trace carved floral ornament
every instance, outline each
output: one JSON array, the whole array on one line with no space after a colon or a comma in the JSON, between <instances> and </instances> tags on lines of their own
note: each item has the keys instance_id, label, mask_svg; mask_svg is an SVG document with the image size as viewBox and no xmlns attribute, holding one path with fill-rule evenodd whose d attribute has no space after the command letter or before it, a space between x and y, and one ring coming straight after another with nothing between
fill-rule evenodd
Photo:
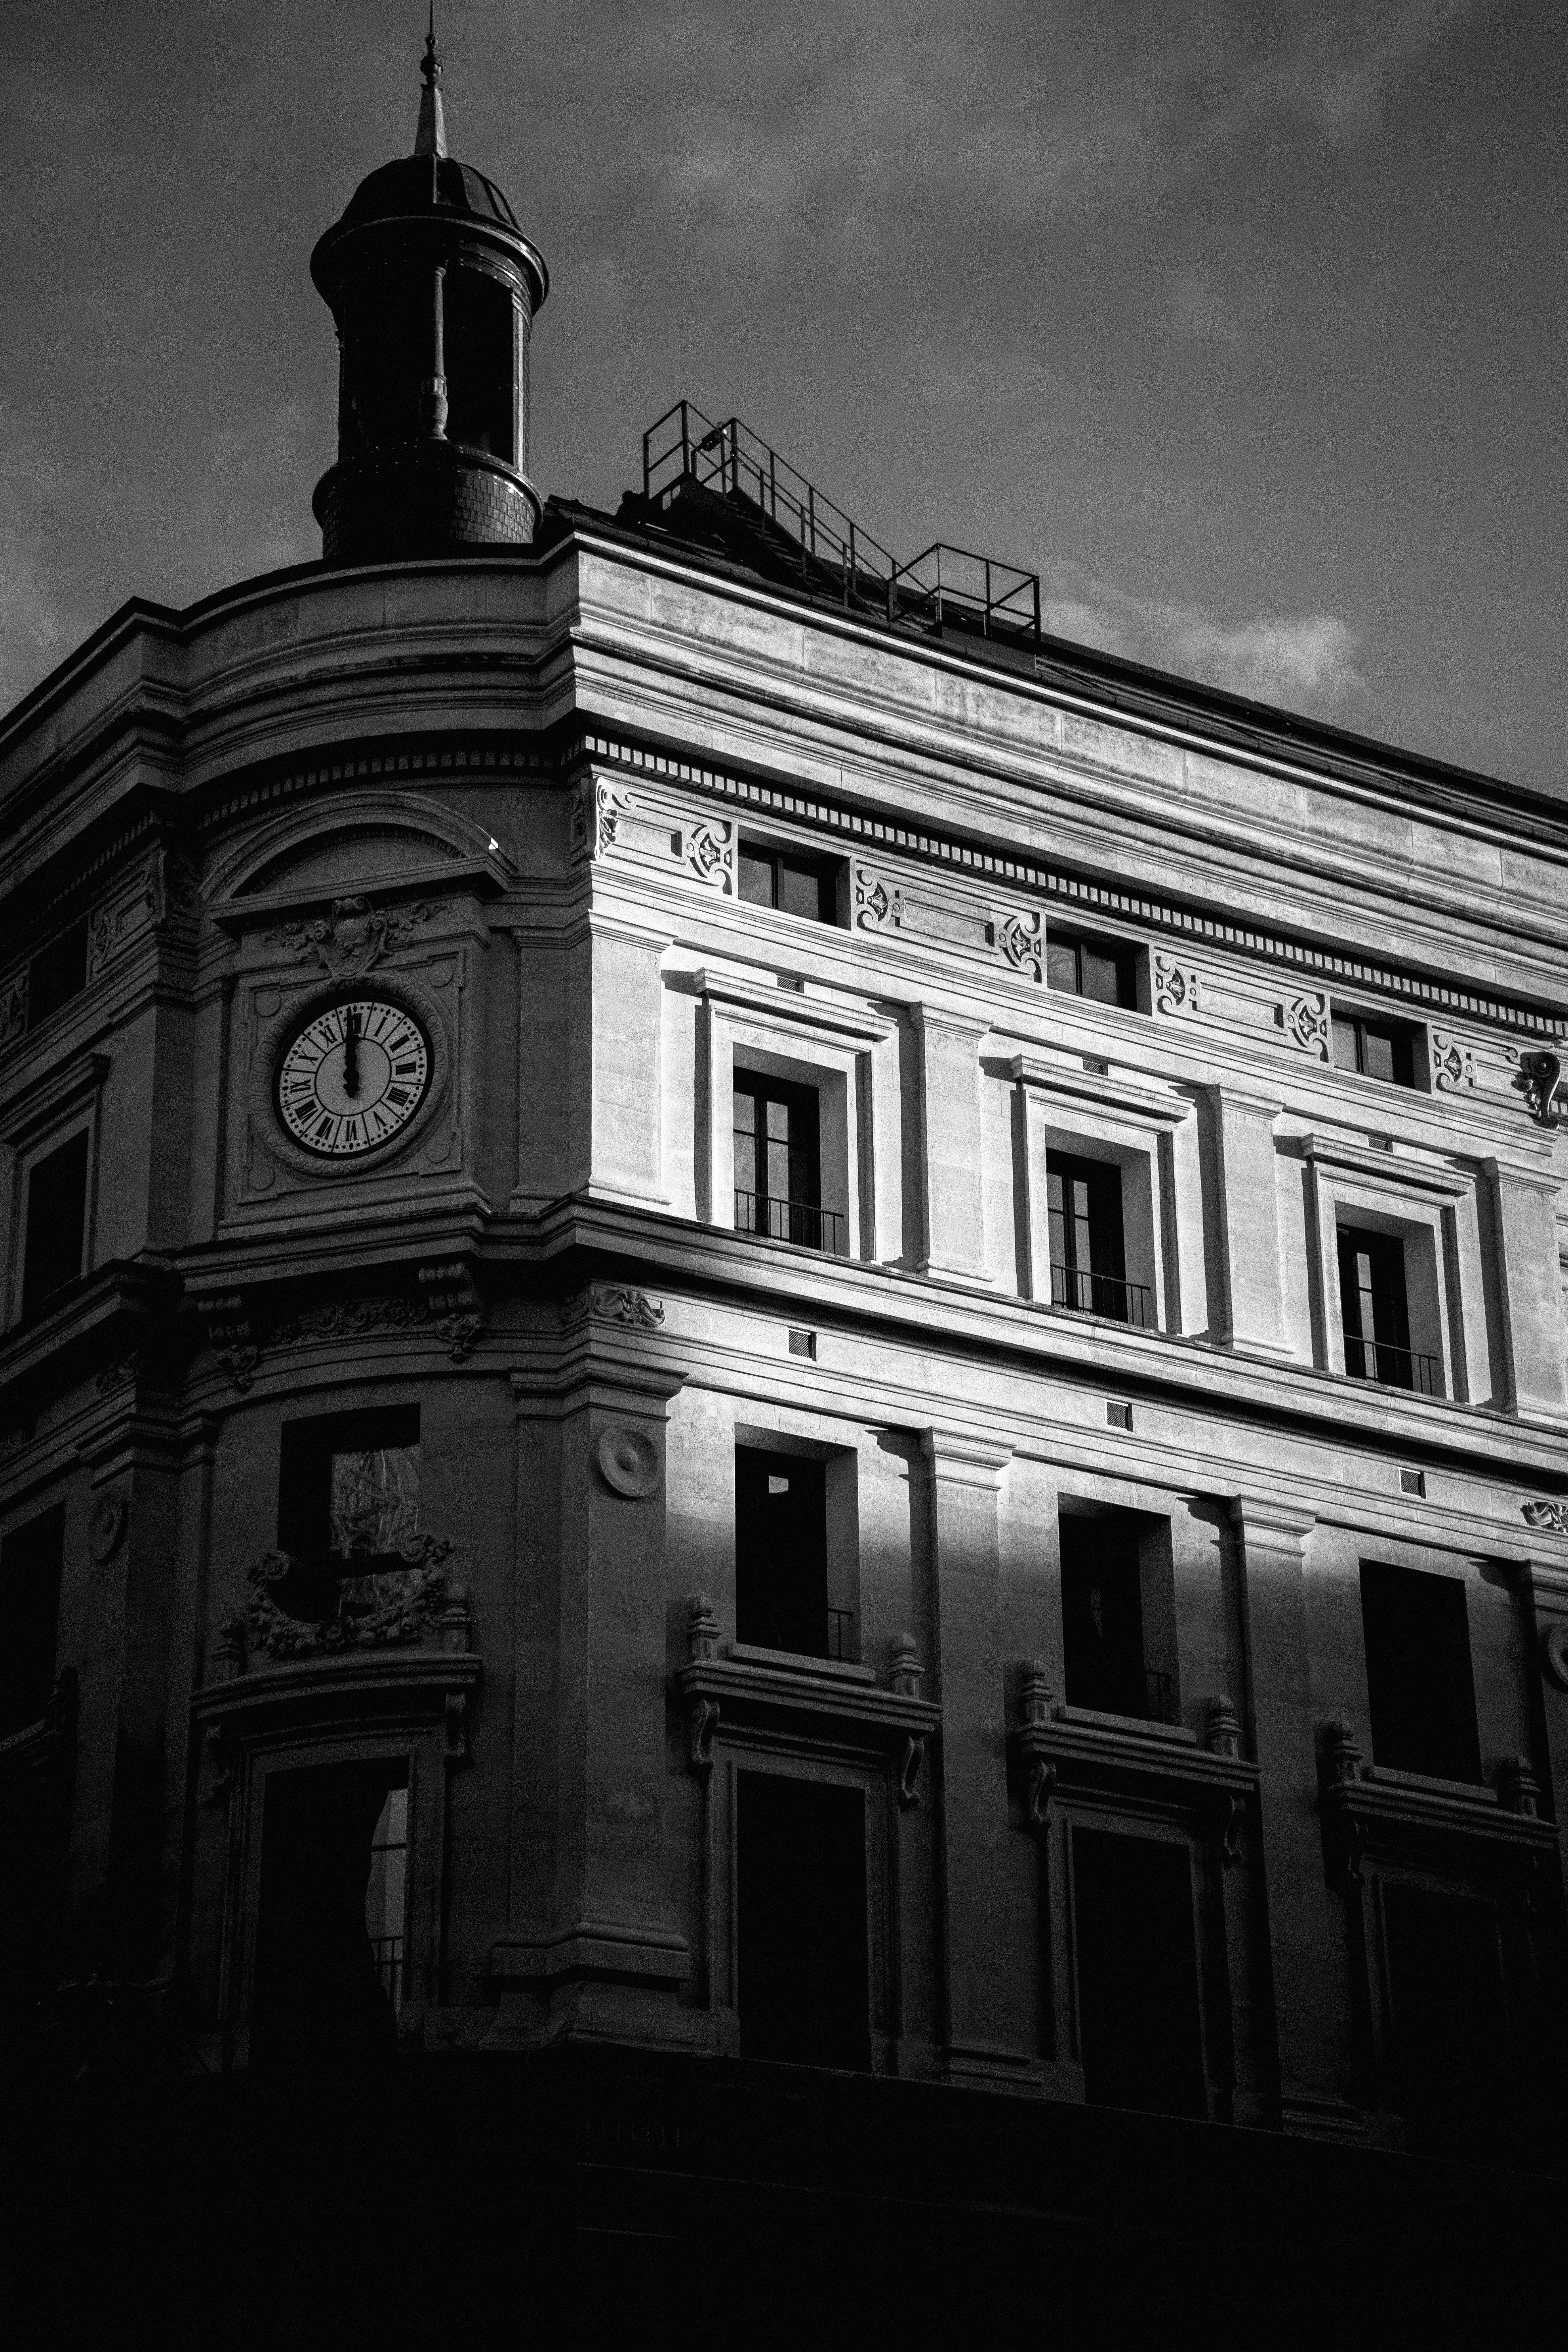
<instances>
[{"instance_id":1,"label":"carved floral ornament","mask_svg":"<svg viewBox=\"0 0 1568 2352\"><path fill-rule=\"evenodd\" d=\"M1299 994L1277 1005L1275 1017L1289 1044L1326 1063L1331 1058L1331 1029L1327 999L1321 992Z\"/></svg>"},{"instance_id":2,"label":"carved floral ornament","mask_svg":"<svg viewBox=\"0 0 1568 2352\"><path fill-rule=\"evenodd\" d=\"M595 1283L562 1299L560 1312L563 1326L567 1328L589 1319L611 1321L634 1328L658 1329L665 1324L664 1304L626 1286Z\"/></svg>"},{"instance_id":3,"label":"carved floral ornament","mask_svg":"<svg viewBox=\"0 0 1568 2352\"><path fill-rule=\"evenodd\" d=\"M1430 1031L1431 1066L1435 1087L1438 1092L1473 1089L1477 1082L1473 1052L1467 1042L1439 1029Z\"/></svg>"},{"instance_id":4,"label":"carved floral ornament","mask_svg":"<svg viewBox=\"0 0 1568 2352\"><path fill-rule=\"evenodd\" d=\"M429 1638L443 1625L452 1600L462 1601L460 1587L448 1589L442 1564L456 1548L453 1541L426 1534L405 1546L397 1565L335 1579L331 1606L315 1617L295 1613L303 1604L293 1596L300 1590L320 1593L319 1582L304 1579L300 1561L279 1550L265 1552L247 1576L249 1625L254 1648L271 1659L341 1654L346 1651L409 1646Z\"/></svg>"},{"instance_id":5,"label":"carved floral ornament","mask_svg":"<svg viewBox=\"0 0 1568 2352\"><path fill-rule=\"evenodd\" d=\"M1161 952L1156 952L1152 960L1154 1009L1157 1013L1177 1015L1200 1012L1202 1004L1202 984L1197 970Z\"/></svg>"},{"instance_id":6,"label":"carved floral ornament","mask_svg":"<svg viewBox=\"0 0 1568 2352\"><path fill-rule=\"evenodd\" d=\"M1514 1085L1523 1096L1530 1117L1543 1127L1556 1125L1555 1106L1563 1073L1563 1055L1557 1049L1523 1049L1505 1048L1509 1061L1515 1066Z\"/></svg>"},{"instance_id":7,"label":"carved floral ornament","mask_svg":"<svg viewBox=\"0 0 1568 2352\"><path fill-rule=\"evenodd\" d=\"M403 910L389 913L374 908L367 897L360 896L334 899L330 916L305 922L289 922L267 934L267 943L284 946L299 962L314 962L334 982L354 981L371 971L387 952L407 945L416 928L444 909L439 902L419 901Z\"/></svg>"},{"instance_id":8,"label":"carved floral ornament","mask_svg":"<svg viewBox=\"0 0 1568 2352\"><path fill-rule=\"evenodd\" d=\"M1521 1516L1532 1529L1568 1536L1568 1498L1547 1498L1529 1501L1521 1506Z\"/></svg>"}]
</instances>

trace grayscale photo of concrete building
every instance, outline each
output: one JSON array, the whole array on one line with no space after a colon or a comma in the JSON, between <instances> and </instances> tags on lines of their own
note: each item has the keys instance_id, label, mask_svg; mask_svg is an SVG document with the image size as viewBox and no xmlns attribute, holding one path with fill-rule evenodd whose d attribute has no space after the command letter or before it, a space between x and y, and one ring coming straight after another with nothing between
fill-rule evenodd
<instances>
[{"instance_id":1,"label":"grayscale photo of concrete building","mask_svg":"<svg viewBox=\"0 0 1568 2352\"><path fill-rule=\"evenodd\" d=\"M0 989L0 1530L8 2051L27 2098L134 2138L140 2101L195 2179L319 2097L504 2186L504 2147L578 2249L915 2248L1091 2268L1173 2228L1278 2243L1292 2212L1440 2238L1460 2209L1544 2227L1563 2156L1568 1700L1568 812L1560 801L1052 633L1034 572L945 543L898 556L745 423L679 400L648 425L613 512L544 491L530 461L530 365L548 368L548 262L444 109L432 35L412 151L364 177L309 260L341 352L336 459L314 492L322 553L175 608L133 598L0 722L5 921Z\"/></svg>"}]
</instances>

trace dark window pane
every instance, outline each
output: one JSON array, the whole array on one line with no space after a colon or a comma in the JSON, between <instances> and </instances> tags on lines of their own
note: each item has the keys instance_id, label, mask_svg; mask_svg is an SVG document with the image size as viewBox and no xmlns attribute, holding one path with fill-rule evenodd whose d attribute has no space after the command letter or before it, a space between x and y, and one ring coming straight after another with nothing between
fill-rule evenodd
<instances>
[{"instance_id":1,"label":"dark window pane","mask_svg":"<svg viewBox=\"0 0 1568 2352\"><path fill-rule=\"evenodd\" d=\"M1480 1769L1465 1588L1462 1580L1376 1562L1361 1563L1362 1600L1373 1762L1455 1780L1479 1782Z\"/></svg>"},{"instance_id":2,"label":"dark window pane","mask_svg":"<svg viewBox=\"0 0 1568 2352\"><path fill-rule=\"evenodd\" d=\"M85 1217L89 1138L85 1129L31 1167L28 1179L23 1296L23 1314L29 1314L81 1274Z\"/></svg>"},{"instance_id":3,"label":"dark window pane","mask_svg":"<svg viewBox=\"0 0 1568 2352\"><path fill-rule=\"evenodd\" d=\"M1120 969L1121 960L1116 953L1086 941L1080 950L1081 992L1086 998L1110 1004L1120 1004L1122 1001Z\"/></svg>"},{"instance_id":4,"label":"dark window pane","mask_svg":"<svg viewBox=\"0 0 1568 2352\"><path fill-rule=\"evenodd\" d=\"M784 1101L771 1098L766 1102L766 1131L770 1140L788 1140L790 1129L788 1107Z\"/></svg>"},{"instance_id":5,"label":"dark window pane","mask_svg":"<svg viewBox=\"0 0 1568 2352\"><path fill-rule=\"evenodd\" d=\"M1357 1040L1357 1025L1353 1021L1336 1015L1331 1022L1334 1066L1352 1072L1359 1068Z\"/></svg>"},{"instance_id":6,"label":"dark window pane","mask_svg":"<svg viewBox=\"0 0 1568 2352\"><path fill-rule=\"evenodd\" d=\"M753 1135L755 1129L756 1102L752 1095L737 1087L734 1096L734 1127L737 1134Z\"/></svg>"},{"instance_id":7,"label":"dark window pane","mask_svg":"<svg viewBox=\"0 0 1568 2352\"><path fill-rule=\"evenodd\" d=\"M1060 1518L1061 1595L1068 1701L1073 1706L1142 1719L1148 1712L1137 1533L1131 1523L1121 1517L1065 1516Z\"/></svg>"},{"instance_id":8,"label":"dark window pane","mask_svg":"<svg viewBox=\"0 0 1568 2352\"><path fill-rule=\"evenodd\" d=\"M736 1631L741 1642L814 1657L828 1654L825 1470L821 1463L738 1445L736 1454Z\"/></svg>"},{"instance_id":9,"label":"dark window pane","mask_svg":"<svg viewBox=\"0 0 1568 2352\"><path fill-rule=\"evenodd\" d=\"M1364 1026L1363 1034L1365 1075L1391 1083L1394 1076L1394 1060L1393 1039L1388 1033Z\"/></svg>"},{"instance_id":10,"label":"dark window pane","mask_svg":"<svg viewBox=\"0 0 1568 2352\"><path fill-rule=\"evenodd\" d=\"M356 1569L374 1559L395 1557L399 1544L416 1534L419 1464L419 1407L403 1406L346 1412L285 1423L281 1434L277 1548L323 1575L322 1599L334 1606L345 1588L342 1577L346 1553Z\"/></svg>"},{"instance_id":11,"label":"dark window pane","mask_svg":"<svg viewBox=\"0 0 1568 2352\"><path fill-rule=\"evenodd\" d=\"M787 857L780 857L780 901L783 910L814 920L828 919L823 909L824 878L819 868Z\"/></svg>"},{"instance_id":12,"label":"dark window pane","mask_svg":"<svg viewBox=\"0 0 1568 2352\"><path fill-rule=\"evenodd\" d=\"M70 926L32 957L28 975L27 1028L33 1029L82 990L86 977L87 926L85 917Z\"/></svg>"},{"instance_id":13,"label":"dark window pane","mask_svg":"<svg viewBox=\"0 0 1568 2352\"><path fill-rule=\"evenodd\" d=\"M1047 975L1048 986L1065 992L1079 993L1079 961L1077 946L1070 941L1047 939Z\"/></svg>"},{"instance_id":14,"label":"dark window pane","mask_svg":"<svg viewBox=\"0 0 1568 2352\"><path fill-rule=\"evenodd\" d=\"M1475 2161L1479 2151L1508 2132L1517 2147L1517 2124L1510 2113L1507 2018L1496 1908L1490 1901L1387 1883L1383 1891L1396 2095L1406 2124L1407 2144L1416 2151Z\"/></svg>"},{"instance_id":15,"label":"dark window pane","mask_svg":"<svg viewBox=\"0 0 1568 2352\"><path fill-rule=\"evenodd\" d=\"M1079 2032L1088 2099L1094 2103L1201 2118L1208 2112L1203 2066L1189 1854L1186 1846L1076 1827L1072 1833L1073 1895Z\"/></svg>"},{"instance_id":16,"label":"dark window pane","mask_svg":"<svg viewBox=\"0 0 1568 2352\"><path fill-rule=\"evenodd\" d=\"M747 1769L737 1776L738 1997L743 2057L865 2070L869 2064L864 1797L860 1790Z\"/></svg>"},{"instance_id":17,"label":"dark window pane","mask_svg":"<svg viewBox=\"0 0 1568 2352\"><path fill-rule=\"evenodd\" d=\"M774 860L770 856L747 848L742 845L739 856L740 897L745 901L769 907L774 905Z\"/></svg>"},{"instance_id":18,"label":"dark window pane","mask_svg":"<svg viewBox=\"0 0 1568 2352\"><path fill-rule=\"evenodd\" d=\"M6 1634L0 1650L0 1739L37 1723L45 1714L54 1685L65 1512L62 1503L7 1534L0 1547L0 1604L5 1610Z\"/></svg>"},{"instance_id":19,"label":"dark window pane","mask_svg":"<svg viewBox=\"0 0 1568 2352\"><path fill-rule=\"evenodd\" d=\"M374 1951L367 1927L379 1834L389 1826L388 1792L407 1787L407 1763L389 1759L272 1773L266 1785L250 2056L253 2066L304 2071L396 2057L395 2008L384 1978L385 1953Z\"/></svg>"}]
</instances>

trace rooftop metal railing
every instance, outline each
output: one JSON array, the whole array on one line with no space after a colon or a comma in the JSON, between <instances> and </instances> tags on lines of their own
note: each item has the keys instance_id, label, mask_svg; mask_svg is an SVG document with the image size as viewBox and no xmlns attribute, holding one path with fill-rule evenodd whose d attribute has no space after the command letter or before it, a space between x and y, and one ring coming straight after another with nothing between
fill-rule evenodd
<instances>
[{"instance_id":1,"label":"rooftop metal railing","mask_svg":"<svg viewBox=\"0 0 1568 2352\"><path fill-rule=\"evenodd\" d=\"M688 483L721 497L763 531L775 558L798 563L802 587L814 597L868 608L893 625L939 632L954 628L999 643L1037 651L1041 626L1038 576L939 541L904 565L735 416L717 424L682 399L644 434L644 498L658 509L671 508Z\"/></svg>"}]
</instances>

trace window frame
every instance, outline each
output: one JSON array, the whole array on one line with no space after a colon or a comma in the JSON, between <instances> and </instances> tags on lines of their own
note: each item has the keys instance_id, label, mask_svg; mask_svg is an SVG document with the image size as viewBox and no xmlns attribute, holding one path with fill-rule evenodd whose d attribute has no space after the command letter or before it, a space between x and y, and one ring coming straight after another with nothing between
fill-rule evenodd
<instances>
[{"instance_id":1,"label":"window frame","mask_svg":"<svg viewBox=\"0 0 1568 2352\"><path fill-rule=\"evenodd\" d=\"M1050 992L1112 1009L1137 1012L1144 1010L1142 958L1145 951L1140 945L1112 934L1068 928L1059 929L1052 923L1047 929L1044 979ZM1115 967L1117 992L1114 998L1093 994L1083 987L1083 957L1086 950L1097 952ZM1052 977L1053 959L1067 950L1073 953L1076 985L1067 989Z\"/></svg>"},{"instance_id":2,"label":"window frame","mask_svg":"<svg viewBox=\"0 0 1568 2352\"><path fill-rule=\"evenodd\" d=\"M7 1330L21 1323L29 1180L32 1167L84 1126L89 1133L80 1277L90 1275L99 1260L98 1208L103 1134L102 1095L110 1066L108 1056L89 1051L54 1069L24 1093L6 1129L0 1130L0 1213L5 1215L8 1238L5 1324Z\"/></svg>"},{"instance_id":3,"label":"window frame","mask_svg":"<svg viewBox=\"0 0 1568 2352\"><path fill-rule=\"evenodd\" d=\"M843 857L742 832L736 837L735 892L737 905L752 907L831 928L845 929L847 886L847 861ZM818 910L815 915L783 904L782 893L784 869L787 864L802 876L814 876L817 885ZM744 869L748 861L756 864L766 861L771 867L772 895L767 902L751 896L744 887Z\"/></svg>"},{"instance_id":4,"label":"window frame","mask_svg":"<svg viewBox=\"0 0 1568 2352\"><path fill-rule=\"evenodd\" d=\"M1426 1024L1331 996L1329 1003L1329 1066L1344 1076L1356 1076L1406 1091L1426 1091ZM1367 1066L1366 1044L1368 1037L1385 1038L1391 1046L1394 1067L1388 1076ZM1352 1030L1355 1058L1353 1066L1340 1058L1341 1031ZM1403 1060L1405 1075L1400 1074L1399 1063Z\"/></svg>"}]
</instances>

